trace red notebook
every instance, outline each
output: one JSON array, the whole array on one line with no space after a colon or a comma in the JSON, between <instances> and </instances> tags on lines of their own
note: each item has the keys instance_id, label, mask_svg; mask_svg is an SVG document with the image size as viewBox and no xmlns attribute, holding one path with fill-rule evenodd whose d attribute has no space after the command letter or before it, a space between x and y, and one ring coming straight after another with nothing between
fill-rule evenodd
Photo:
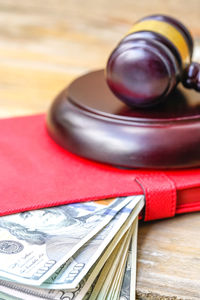
<instances>
[{"instance_id":1,"label":"red notebook","mask_svg":"<svg viewBox=\"0 0 200 300\"><path fill-rule=\"evenodd\" d=\"M172 217L176 214L196 211L200 210L200 169L168 170L126 170L94 162L81 158L70 153L58 146L48 135L45 125L45 115L37 115L35 116L23 117L0 120L0 216L29 210L65 204L75 202L104 199L116 196L123 196L145 194L146 204L143 213L144 220L148 221L151 220Z\"/></svg>"}]
</instances>

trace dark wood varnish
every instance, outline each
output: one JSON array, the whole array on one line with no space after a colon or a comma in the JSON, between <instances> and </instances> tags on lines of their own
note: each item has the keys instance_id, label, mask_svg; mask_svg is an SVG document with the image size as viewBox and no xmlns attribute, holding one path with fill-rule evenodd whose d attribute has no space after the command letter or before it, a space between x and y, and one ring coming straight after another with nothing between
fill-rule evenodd
<instances>
[{"instance_id":1,"label":"dark wood varnish","mask_svg":"<svg viewBox=\"0 0 200 300\"><path fill-rule=\"evenodd\" d=\"M106 76L109 87L116 96L130 106L144 107L156 105L162 101L166 100L167 96L174 90L179 82L183 82L184 86L188 88L193 88L198 91L200 90L200 80L198 76L191 80L189 68L193 52L193 40L191 35L187 28L179 21L171 17L163 15L152 15L144 18L135 23L130 31L118 44L110 55L106 68ZM196 68L200 69L200 65L196 62Z\"/></svg>"},{"instance_id":2,"label":"dark wood varnish","mask_svg":"<svg viewBox=\"0 0 200 300\"><path fill-rule=\"evenodd\" d=\"M92 160L124 167L135 168L176 168L195 167L200 166L200 94L194 91L187 90L182 87L178 88L165 102L153 108L144 109L134 108L127 106L116 97L109 89L104 78L104 71L100 70L85 75L77 79L55 99L49 111L47 118L47 127L50 134L54 140L66 149L76 154Z\"/></svg>"}]
</instances>

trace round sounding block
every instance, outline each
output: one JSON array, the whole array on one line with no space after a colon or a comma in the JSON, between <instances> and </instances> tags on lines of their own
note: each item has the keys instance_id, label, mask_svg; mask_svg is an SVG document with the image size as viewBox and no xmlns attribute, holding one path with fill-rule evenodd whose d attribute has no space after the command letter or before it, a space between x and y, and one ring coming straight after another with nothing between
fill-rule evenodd
<instances>
[{"instance_id":1,"label":"round sounding block","mask_svg":"<svg viewBox=\"0 0 200 300\"><path fill-rule=\"evenodd\" d=\"M48 131L52 138L59 144L66 149L77 155L100 162L128 168L178 168L195 167L200 166L200 94L194 91L188 90L178 86L174 93L170 95L166 101L152 108L131 108L119 100L110 90L106 83L103 70L92 72L80 77L74 81L62 92L58 96L54 101L48 113L47 120L47 125Z\"/></svg>"}]
</instances>

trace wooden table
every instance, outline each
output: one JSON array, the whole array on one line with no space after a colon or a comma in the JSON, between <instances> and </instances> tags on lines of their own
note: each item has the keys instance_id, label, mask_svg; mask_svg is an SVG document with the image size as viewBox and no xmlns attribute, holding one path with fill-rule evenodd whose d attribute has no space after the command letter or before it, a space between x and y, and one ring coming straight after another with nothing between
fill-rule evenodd
<instances>
[{"instance_id":1,"label":"wooden table","mask_svg":"<svg viewBox=\"0 0 200 300\"><path fill-rule=\"evenodd\" d=\"M104 0L33 0L0 0L0 118L6 117L33 114L46 111L55 95L77 76L88 71L104 67L109 53L134 22L139 18L149 14L160 13L170 14L178 18L187 25L195 36L200 37L200 27L199 22L200 0L183 1L179 0L175 1L168 0L162 1ZM199 237L200 219L200 212L176 217L172 219L153 222L145 224L140 224L138 250L138 262L137 293L138 299L200 299L200 241Z\"/></svg>"}]
</instances>

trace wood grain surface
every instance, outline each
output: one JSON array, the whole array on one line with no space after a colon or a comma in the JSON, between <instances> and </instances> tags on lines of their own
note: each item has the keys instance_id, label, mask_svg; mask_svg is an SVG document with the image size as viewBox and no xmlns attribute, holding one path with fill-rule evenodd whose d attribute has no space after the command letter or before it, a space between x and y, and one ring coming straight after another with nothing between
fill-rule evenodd
<instances>
[{"instance_id":1,"label":"wood grain surface","mask_svg":"<svg viewBox=\"0 0 200 300\"><path fill-rule=\"evenodd\" d=\"M200 221L200 212L191 214L176 216L175 218L166 220L150 222L146 224L142 224L139 228L138 257L137 290L139 300L140 299L186 299L190 300L195 299L200 299L200 241L199 237Z\"/></svg>"},{"instance_id":2,"label":"wood grain surface","mask_svg":"<svg viewBox=\"0 0 200 300\"><path fill-rule=\"evenodd\" d=\"M0 0L0 118L21 115L28 115L46 111L56 94L78 76L89 71L104 67L111 50L136 20L149 14L162 13L171 15L179 19L190 28L193 35L198 38L200 37L200 26L199 22L200 10L200 0L164 0L139 1L129 0L42 0ZM138 248L138 262L137 293L138 299L200 299L200 213L178 216L172 219L153 222L145 224L140 224Z\"/></svg>"}]
</instances>

